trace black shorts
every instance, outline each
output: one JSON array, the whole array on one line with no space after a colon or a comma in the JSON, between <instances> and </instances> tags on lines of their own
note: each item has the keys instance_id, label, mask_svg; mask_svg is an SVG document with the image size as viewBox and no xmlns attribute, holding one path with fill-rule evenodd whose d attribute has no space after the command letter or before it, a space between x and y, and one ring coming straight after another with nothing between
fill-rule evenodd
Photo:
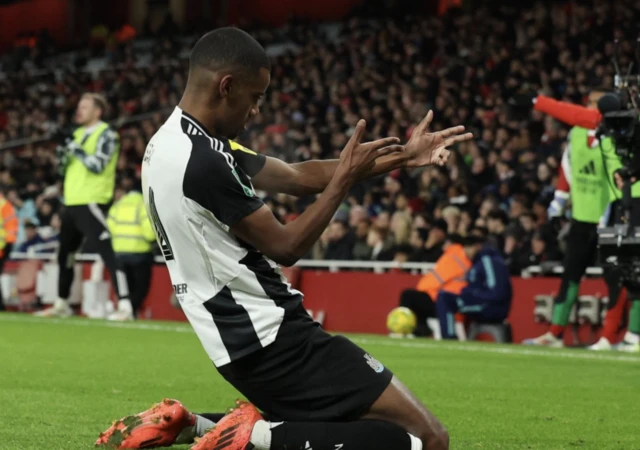
<instances>
[{"instance_id":1,"label":"black shorts","mask_svg":"<svg viewBox=\"0 0 640 450\"><path fill-rule=\"evenodd\" d=\"M393 374L373 357L344 337L328 335L307 313L301 305L295 312L285 317L274 343L256 352L218 368L221 375L250 401L266 414L273 421L349 421L361 418L390 384Z\"/></svg>"}]
</instances>

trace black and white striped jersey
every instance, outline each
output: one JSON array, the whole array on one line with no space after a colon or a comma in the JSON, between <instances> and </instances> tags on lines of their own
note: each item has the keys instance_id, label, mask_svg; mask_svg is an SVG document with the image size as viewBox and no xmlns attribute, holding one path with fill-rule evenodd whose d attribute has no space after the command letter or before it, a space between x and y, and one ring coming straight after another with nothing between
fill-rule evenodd
<instances>
[{"instance_id":1,"label":"black and white striped jersey","mask_svg":"<svg viewBox=\"0 0 640 450\"><path fill-rule=\"evenodd\" d=\"M265 158L227 139L212 137L199 122L177 107L169 118L149 142L143 159L142 180L145 203L169 271L177 298L208 354L216 366L221 366L273 343L286 312L296 309L302 300L302 293L291 288L278 265L247 244L240 241L230 232L230 227L262 206L263 202L257 197L251 183L251 177L260 171L265 163Z\"/></svg>"}]
</instances>

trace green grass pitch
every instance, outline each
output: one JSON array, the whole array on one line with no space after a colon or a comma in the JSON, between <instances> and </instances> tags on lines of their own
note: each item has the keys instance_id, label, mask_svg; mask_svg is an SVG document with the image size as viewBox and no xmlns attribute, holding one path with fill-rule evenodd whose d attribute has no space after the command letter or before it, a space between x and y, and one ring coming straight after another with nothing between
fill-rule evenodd
<instances>
[{"instance_id":1,"label":"green grass pitch","mask_svg":"<svg viewBox=\"0 0 640 450\"><path fill-rule=\"evenodd\" d=\"M521 449L553 450L557 449L630 450L640 449L640 356L613 353L594 354L581 350L550 350L476 343L438 343L430 341L397 341L375 336L352 336L356 341L395 372L434 412L450 430L452 449L514 450ZM81 319L59 320L38 319L23 315L0 313L0 449L15 450L90 449L97 437L114 419L143 410L164 397L178 398L192 411L206 412L225 411L239 395L224 382L208 359L188 324L149 322L118 324Z\"/></svg>"}]
</instances>

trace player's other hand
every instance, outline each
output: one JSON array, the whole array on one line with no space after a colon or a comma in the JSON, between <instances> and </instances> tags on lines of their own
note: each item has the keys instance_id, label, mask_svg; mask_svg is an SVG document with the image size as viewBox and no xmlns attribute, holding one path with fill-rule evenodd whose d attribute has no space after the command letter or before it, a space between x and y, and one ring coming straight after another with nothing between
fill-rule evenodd
<instances>
[{"instance_id":1,"label":"player's other hand","mask_svg":"<svg viewBox=\"0 0 640 450\"><path fill-rule=\"evenodd\" d=\"M405 147L399 144L400 140L394 137L390 137L364 143L360 142L365 130L366 124L365 120L360 120L357 124L353 134L341 153L340 160L336 173L347 178L348 181L354 182L360 179L373 169L376 160L380 157L394 153L405 152Z\"/></svg>"},{"instance_id":2,"label":"player's other hand","mask_svg":"<svg viewBox=\"0 0 640 450\"><path fill-rule=\"evenodd\" d=\"M464 126L457 126L433 133L428 132L428 128L433 118L433 112L429 111L426 116L418 126L414 129L410 139L405 146L408 158L407 167L420 167L428 165L437 165L441 166L445 165L449 157L450 152L447 148L457 143L469 140L473 138L472 133L463 133L465 129Z\"/></svg>"}]
</instances>

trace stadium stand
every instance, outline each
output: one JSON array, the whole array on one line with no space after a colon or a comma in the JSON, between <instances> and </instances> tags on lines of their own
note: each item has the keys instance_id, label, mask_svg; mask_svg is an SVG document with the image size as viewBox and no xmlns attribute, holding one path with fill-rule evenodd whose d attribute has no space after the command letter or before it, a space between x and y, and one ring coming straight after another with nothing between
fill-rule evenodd
<instances>
[{"instance_id":1,"label":"stadium stand","mask_svg":"<svg viewBox=\"0 0 640 450\"><path fill-rule=\"evenodd\" d=\"M259 116L240 141L249 148L290 161L336 157L359 117L368 120L369 139L387 135L410 136L412 123L430 108L435 109L435 130L462 122L477 136L476 141L460 145L447 169L430 168L412 172L400 171L358 186L309 256L314 259L433 261L439 256L444 234L465 234L472 224L487 226L496 244L507 257L513 274L529 266L562 258L557 233L547 219L546 208L551 199L568 128L539 113L516 115L508 100L521 92L539 92L564 100L582 104L592 87L612 87L611 46L605 42L615 20L622 35L634 29L629 20L639 7L633 1L619 2L614 15L606 1L593 10L578 3L524 8L506 7L478 8L471 12L453 9L440 18L411 16L399 20L355 19L340 24L292 25L282 28L253 30L274 58L272 83ZM119 127L123 143L118 167L122 176L137 177L146 142L178 101L185 83L186 59L193 36L139 38L71 52L58 52L47 33L1 57L0 79L0 149L4 149L0 165L0 183L21 217L21 240L28 222L36 224L42 240L55 240L55 217L59 204L53 144L46 139L55 128L67 125L82 91L103 91L113 106L108 118ZM282 221L292 220L311 200L277 196L266 200Z\"/></svg>"}]
</instances>

